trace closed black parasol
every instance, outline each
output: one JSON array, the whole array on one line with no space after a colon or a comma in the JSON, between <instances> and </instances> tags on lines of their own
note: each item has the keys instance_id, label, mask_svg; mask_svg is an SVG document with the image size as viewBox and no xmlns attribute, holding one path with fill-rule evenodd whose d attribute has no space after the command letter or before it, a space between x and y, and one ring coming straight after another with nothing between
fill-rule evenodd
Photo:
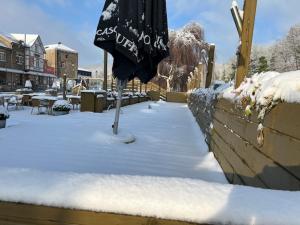
<instances>
[{"instance_id":1,"label":"closed black parasol","mask_svg":"<svg viewBox=\"0 0 300 225\"><path fill-rule=\"evenodd\" d=\"M130 80L137 76L144 84L149 81L157 74L157 66L161 60L169 55L167 44L168 42L168 30L166 6L166 0L107 0L104 7L97 30L96 36L94 41L95 45L109 52L114 58L113 69L113 73L119 80Z\"/></svg>"},{"instance_id":2,"label":"closed black parasol","mask_svg":"<svg viewBox=\"0 0 300 225\"><path fill-rule=\"evenodd\" d=\"M166 0L106 0L104 7L98 26L94 44L110 53L114 59L112 71L114 75L118 80L119 101L121 99L122 91L127 82L137 77L144 83L149 82L157 73L157 67L160 62L169 55L169 50L167 45L168 41L168 26L167 19ZM119 115L116 115L116 121L114 125L117 128ZM117 129L113 133L117 133Z\"/></svg>"}]
</instances>

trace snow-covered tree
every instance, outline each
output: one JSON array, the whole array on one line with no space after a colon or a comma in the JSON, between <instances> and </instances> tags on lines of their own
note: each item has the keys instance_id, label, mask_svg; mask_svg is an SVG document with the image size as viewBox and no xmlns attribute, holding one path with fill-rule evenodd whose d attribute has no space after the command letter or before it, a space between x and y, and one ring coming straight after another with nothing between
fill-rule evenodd
<instances>
[{"instance_id":1,"label":"snow-covered tree","mask_svg":"<svg viewBox=\"0 0 300 225\"><path fill-rule=\"evenodd\" d=\"M299 70L300 68L300 24L299 24L292 27L289 32L286 39L287 43L287 45L291 53L292 57L292 63L295 70Z\"/></svg>"},{"instance_id":2,"label":"snow-covered tree","mask_svg":"<svg viewBox=\"0 0 300 225\"><path fill-rule=\"evenodd\" d=\"M300 23L290 28L288 34L280 40L276 41L273 45L268 46L258 45L253 45L251 53L251 57L249 69L249 77L256 73L267 71L287 72L289 71L300 70ZM231 67L231 71L227 70L225 74L223 79L227 80L232 76L235 69L233 64L232 59L227 63L227 67Z\"/></svg>"},{"instance_id":3,"label":"snow-covered tree","mask_svg":"<svg viewBox=\"0 0 300 225\"><path fill-rule=\"evenodd\" d=\"M204 31L201 25L197 23L193 22L181 29L176 31L170 31L169 43L170 51L170 56L161 62L158 68L158 75L161 77L165 77L168 79L169 85L170 90L175 91L187 91L187 83L191 73L194 71L196 66L202 61L203 55L202 51L203 49L207 50L209 46L204 41Z\"/></svg>"}]
</instances>

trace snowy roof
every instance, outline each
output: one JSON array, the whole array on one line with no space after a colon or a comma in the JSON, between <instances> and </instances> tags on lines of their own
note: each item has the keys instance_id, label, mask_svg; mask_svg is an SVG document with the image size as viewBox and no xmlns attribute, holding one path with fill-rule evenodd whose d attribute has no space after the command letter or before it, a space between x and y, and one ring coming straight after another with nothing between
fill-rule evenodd
<instances>
[{"instance_id":1,"label":"snowy roof","mask_svg":"<svg viewBox=\"0 0 300 225\"><path fill-rule=\"evenodd\" d=\"M34 44L37 39L38 39L39 35L35 34L11 34L11 36L15 39L19 41L23 41L26 45L26 46L30 47Z\"/></svg>"},{"instance_id":2,"label":"snowy roof","mask_svg":"<svg viewBox=\"0 0 300 225\"><path fill-rule=\"evenodd\" d=\"M61 43L56 44L46 45L45 48L47 50L53 49L65 51L74 53L78 53L77 52L76 50L72 49L69 47Z\"/></svg>"},{"instance_id":3,"label":"snowy roof","mask_svg":"<svg viewBox=\"0 0 300 225\"><path fill-rule=\"evenodd\" d=\"M0 43L0 47L4 47L7 48L7 46L2 43Z\"/></svg>"},{"instance_id":4,"label":"snowy roof","mask_svg":"<svg viewBox=\"0 0 300 225\"><path fill-rule=\"evenodd\" d=\"M14 38L11 34L1 32L0 35L1 36L5 39L9 41L11 43L18 43L18 40ZM5 46L2 42L2 46L3 44L6 48L8 46Z\"/></svg>"},{"instance_id":5,"label":"snowy roof","mask_svg":"<svg viewBox=\"0 0 300 225\"><path fill-rule=\"evenodd\" d=\"M92 71L87 69L81 68L79 68L77 69L81 71L92 72Z\"/></svg>"}]
</instances>

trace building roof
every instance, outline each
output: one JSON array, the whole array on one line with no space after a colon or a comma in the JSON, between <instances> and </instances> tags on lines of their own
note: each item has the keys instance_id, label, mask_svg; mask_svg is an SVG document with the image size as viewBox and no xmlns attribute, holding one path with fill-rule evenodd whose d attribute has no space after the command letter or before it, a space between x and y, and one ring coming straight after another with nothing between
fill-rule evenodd
<instances>
[{"instance_id":1,"label":"building roof","mask_svg":"<svg viewBox=\"0 0 300 225\"><path fill-rule=\"evenodd\" d=\"M82 68L78 68L78 70L87 72L91 72L92 74L92 71L87 69Z\"/></svg>"},{"instance_id":2,"label":"building roof","mask_svg":"<svg viewBox=\"0 0 300 225\"><path fill-rule=\"evenodd\" d=\"M0 43L0 47L9 48L7 46L2 43Z\"/></svg>"},{"instance_id":3,"label":"building roof","mask_svg":"<svg viewBox=\"0 0 300 225\"><path fill-rule=\"evenodd\" d=\"M20 42L14 38L14 37L7 33L2 33L1 31L0 35L1 37L11 43L16 43L16 44ZM11 48L11 46L7 46L5 43L1 42L0 45L2 47Z\"/></svg>"},{"instance_id":4,"label":"building roof","mask_svg":"<svg viewBox=\"0 0 300 225\"><path fill-rule=\"evenodd\" d=\"M15 40L22 41L25 43L27 47L31 47L35 42L38 39L39 35L35 34L11 34L11 35Z\"/></svg>"},{"instance_id":5,"label":"building roof","mask_svg":"<svg viewBox=\"0 0 300 225\"><path fill-rule=\"evenodd\" d=\"M73 53L77 53L77 51L59 42L60 43L56 44L46 45L45 48L47 50L54 49L64 51Z\"/></svg>"}]
</instances>

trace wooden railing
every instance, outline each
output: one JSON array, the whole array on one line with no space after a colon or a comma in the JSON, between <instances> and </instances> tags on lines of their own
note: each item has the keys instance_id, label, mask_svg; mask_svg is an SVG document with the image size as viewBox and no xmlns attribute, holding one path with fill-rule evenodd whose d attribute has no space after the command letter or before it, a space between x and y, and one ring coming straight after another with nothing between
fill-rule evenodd
<instances>
[{"instance_id":1,"label":"wooden railing","mask_svg":"<svg viewBox=\"0 0 300 225\"><path fill-rule=\"evenodd\" d=\"M147 84L142 84L139 79L135 79L134 82L134 84L132 81L128 82L127 86L125 90L130 92L133 90L136 92L140 92L155 91L159 91L160 93L161 99L165 100L166 98L167 90L152 82L150 82ZM116 90L116 82L114 81L112 86L113 90Z\"/></svg>"}]
</instances>

